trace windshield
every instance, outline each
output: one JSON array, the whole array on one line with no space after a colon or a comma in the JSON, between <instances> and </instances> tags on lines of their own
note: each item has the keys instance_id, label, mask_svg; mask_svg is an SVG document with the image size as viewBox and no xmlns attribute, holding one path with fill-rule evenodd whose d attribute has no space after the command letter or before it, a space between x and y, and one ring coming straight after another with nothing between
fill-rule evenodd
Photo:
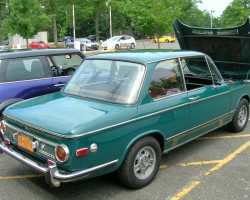
<instances>
[{"instance_id":1,"label":"windshield","mask_svg":"<svg viewBox=\"0 0 250 200\"><path fill-rule=\"evenodd\" d=\"M115 36L111 38L112 41L116 41L120 39L122 37L120 36Z\"/></svg>"},{"instance_id":2,"label":"windshield","mask_svg":"<svg viewBox=\"0 0 250 200\"><path fill-rule=\"evenodd\" d=\"M63 91L63 92L88 98L104 101L115 103L126 104L132 104L136 102L142 82L145 70L144 66L140 64L128 62L108 60L85 60L81 65L79 69L75 73L66 86Z\"/></svg>"}]
</instances>

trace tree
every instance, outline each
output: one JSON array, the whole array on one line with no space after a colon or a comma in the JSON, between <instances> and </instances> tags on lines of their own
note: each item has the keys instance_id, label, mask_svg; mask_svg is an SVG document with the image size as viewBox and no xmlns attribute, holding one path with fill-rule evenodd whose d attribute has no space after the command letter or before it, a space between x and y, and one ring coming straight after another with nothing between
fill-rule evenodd
<instances>
[{"instance_id":1,"label":"tree","mask_svg":"<svg viewBox=\"0 0 250 200\"><path fill-rule=\"evenodd\" d=\"M233 26L237 26L243 24L250 15L250 0L234 0L224 11L221 17L221 25L225 27L227 26L231 27Z\"/></svg>"},{"instance_id":2,"label":"tree","mask_svg":"<svg viewBox=\"0 0 250 200\"><path fill-rule=\"evenodd\" d=\"M28 48L28 38L32 37L40 31L43 30L49 26L49 21L50 17L45 14L42 8L39 3L38 5L36 0L10 0L10 4L11 4L9 16L5 19L3 23L3 27L4 29L8 29L9 33L13 34L18 34L24 38L26 39L26 43Z\"/></svg>"}]
</instances>

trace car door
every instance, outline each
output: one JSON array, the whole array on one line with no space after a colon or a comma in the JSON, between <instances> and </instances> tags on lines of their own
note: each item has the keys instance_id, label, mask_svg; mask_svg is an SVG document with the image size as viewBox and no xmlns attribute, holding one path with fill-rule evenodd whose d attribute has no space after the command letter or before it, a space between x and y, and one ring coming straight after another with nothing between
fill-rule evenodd
<instances>
[{"instance_id":1,"label":"car door","mask_svg":"<svg viewBox=\"0 0 250 200\"><path fill-rule=\"evenodd\" d=\"M151 129L158 132L162 133L166 139L165 147L169 149L182 142L180 135L185 134L189 127L189 122L188 99L187 94L185 90L177 59L172 59L168 60L162 61L155 66L148 91L153 101L144 105L139 108L139 117L148 116L145 120L145 125L152 125Z\"/></svg>"},{"instance_id":2,"label":"car door","mask_svg":"<svg viewBox=\"0 0 250 200\"><path fill-rule=\"evenodd\" d=\"M228 86L224 82L222 78L216 69L211 62L207 62L206 56L201 56L203 57L199 57L182 59L182 62L186 87L189 101L190 130L189 137L195 137L212 130L218 127L222 124L226 122L229 113L230 107L230 95Z\"/></svg>"}]
</instances>

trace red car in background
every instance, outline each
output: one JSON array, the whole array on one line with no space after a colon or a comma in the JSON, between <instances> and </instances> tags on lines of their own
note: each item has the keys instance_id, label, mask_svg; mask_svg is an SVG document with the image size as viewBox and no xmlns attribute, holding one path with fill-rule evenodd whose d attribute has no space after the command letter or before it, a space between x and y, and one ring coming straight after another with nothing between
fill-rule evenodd
<instances>
[{"instance_id":1,"label":"red car in background","mask_svg":"<svg viewBox=\"0 0 250 200\"><path fill-rule=\"evenodd\" d=\"M28 45L30 46L28 47L33 48L50 48L50 45L42 41L34 41Z\"/></svg>"}]
</instances>

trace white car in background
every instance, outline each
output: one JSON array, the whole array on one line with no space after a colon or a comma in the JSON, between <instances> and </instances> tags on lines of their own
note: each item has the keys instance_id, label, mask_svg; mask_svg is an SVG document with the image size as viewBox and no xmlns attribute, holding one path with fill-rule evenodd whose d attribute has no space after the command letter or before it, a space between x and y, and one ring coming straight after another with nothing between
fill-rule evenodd
<instances>
[{"instance_id":1,"label":"white car in background","mask_svg":"<svg viewBox=\"0 0 250 200\"><path fill-rule=\"evenodd\" d=\"M134 49L136 45L136 42L134 37L129 36L125 35L120 35L122 36L115 36L104 41L101 45L102 50L111 50L116 49L116 50L125 48L129 49L128 48Z\"/></svg>"}]
</instances>

